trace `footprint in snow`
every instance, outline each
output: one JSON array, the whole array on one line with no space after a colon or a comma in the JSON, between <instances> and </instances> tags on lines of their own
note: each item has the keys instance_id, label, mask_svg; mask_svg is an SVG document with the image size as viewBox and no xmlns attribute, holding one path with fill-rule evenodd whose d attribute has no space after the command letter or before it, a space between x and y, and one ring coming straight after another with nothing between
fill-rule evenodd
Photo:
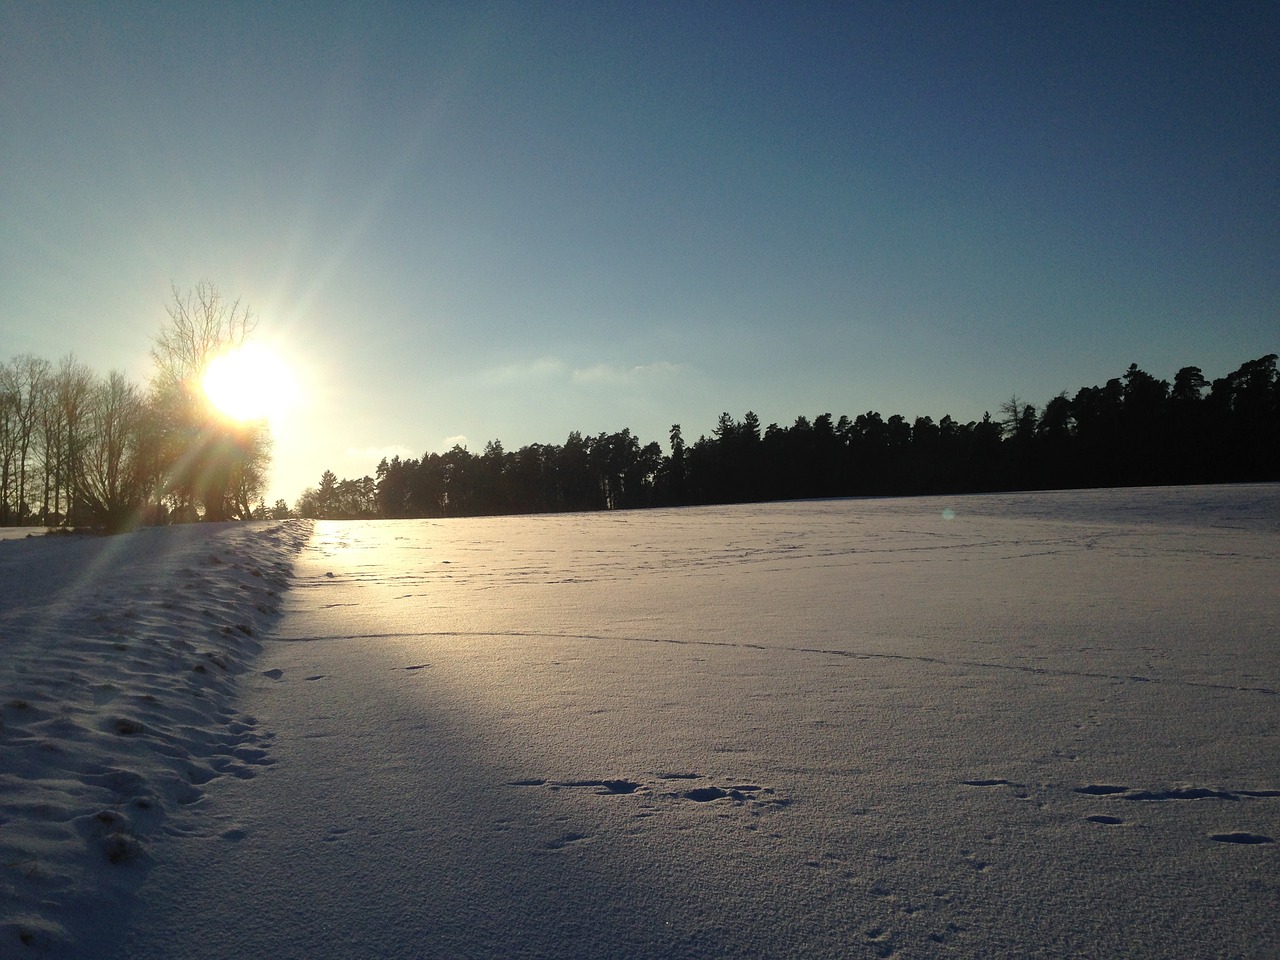
<instances>
[{"instance_id":1,"label":"footprint in snow","mask_svg":"<svg viewBox=\"0 0 1280 960\"><path fill-rule=\"evenodd\" d=\"M1269 836L1240 831L1224 833L1217 833L1209 835L1211 839L1218 842L1250 845L1275 843L1274 839Z\"/></svg>"},{"instance_id":2,"label":"footprint in snow","mask_svg":"<svg viewBox=\"0 0 1280 960\"><path fill-rule=\"evenodd\" d=\"M884 927L873 927L865 933L866 944L871 948L877 957L886 958L892 957L897 951L893 941L893 934Z\"/></svg>"},{"instance_id":3,"label":"footprint in snow","mask_svg":"<svg viewBox=\"0 0 1280 960\"><path fill-rule=\"evenodd\" d=\"M750 783L739 783L726 786L707 785L674 792L663 793L658 796L676 800L687 800L700 804L709 804L718 801L728 801L731 805L788 806L790 800L777 796L772 788ZM643 783L622 778L612 779L589 779L565 781L553 781L542 778L526 778L508 781L508 786L529 787L544 787L553 791L580 788L593 788L593 794L604 796L652 795L651 788ZM670 773L659 776L660 781L686 781L700 779L702 775L694 773Z\"/></svg>"},{"instance_id":4,"label":"footprint in snow","mask_svg":"<svg viewBox=\"0 0 1280 960\"><path fill-rule=\"evenodd\" d=\"M570 845L581 841L587 839L587 835L574 832L568 832L557 838L547 842L545 845L547 849L558 850Z\"/></svg>"},{"instance_id":5,"label":"footprint in snow","mask_svg":"<svg viewBox=\"0 0 1280 960\"><path fill-rule=\"evenodd\" d=\"M554 791L564 788L595 788L593 792L599 795L630 795L642 790L644 785L636 782L624 779L585 779L569 781L551 781L539 780L517 781L512 785L524 785L528 786L543 785Z\"/></svg>"},{"instance_id":6,"label":"footprint in snow","mask_svg":"<svg viewBox=\"0 0 1280 960\"><path fill-rule=\"evenodd\" d=\"M735 784L724 787L713 785L698 787L675 794L676 797L703 804L726 800L738 806L749 804L759 806L771 805L776 806L786 806L791 803L787 798L776 797L774 789L754 784Z\"/></svg>"},{"instance_id":7,"label":"footprint in snow","mask_svg":"<svg viewBox=\"0 0 1280 960\"><path fill-rule=\"evenodd\" d=\"M1105 784L1091 784L1074 788L1074 792L1085 795L1092 796L1106 796L1128 792L1129 788L1124 786Z\"/></svg>"},{"instance_id":8,"label":"footprint in snow","mask_svg":"<svg viewBox=\"0 0 1280 960\"><path fill-rule=\"evenodd\" d=\"M1253 789L1233 790L1221 788L1183 785L1166 789L1148 790L1133 789L1125 786L1102 784L1091 784L1073 788L1076 793L1091 796L1116 796L1126 801L1153 802L1215 800L1236 801L1251 799L1263 799L1280 797L1280 790L1270 789Z\"/></svg>"}]
</instances>

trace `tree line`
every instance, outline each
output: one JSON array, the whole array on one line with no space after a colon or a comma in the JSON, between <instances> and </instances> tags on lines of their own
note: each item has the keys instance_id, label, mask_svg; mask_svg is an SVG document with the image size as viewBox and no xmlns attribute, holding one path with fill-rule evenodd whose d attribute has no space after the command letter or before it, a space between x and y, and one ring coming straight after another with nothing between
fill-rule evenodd
<instances>
[{"instance_id":1,"label":"tree line","mask_svg":"<svg viewBox=\"0 0 1280 960\"><path fill-rule=\"evenodd\" d=\"M216 414L200 386L200 379L211 358L244 343L256 326L252 313L238 301L227 302L212 283L202 282L185 295L174 286L166 322L152 343L153 374L146 386L133 383L119 371L98 374L70 354L56 364L27 353L0 364L0 525L66 526L117 531L143 524L201 519L220 520L249 517L261 497L270 460L270 440L265 423L234 423Z\"/></svg>"},{"instance_id":2,"label":"tree line","mask_svg":"<svg viewBox=\"0 0 1280 960\"><path fill-rule=\"evenodd\" d=\"M961 423L949 416L907 418L873 411L853 417L798 417L790 426L762 425L751 411L740 420L723 412L711 433L687 444L679 424L671 426L667 453L655 442L644 443L628 430L588 437L572 431L563 444L532 444L510 452L494 439L478 455L461 446L417 458L381 460L374 476L340 480L326 469L318 487L307 489L294 507L298 515L321 518L416 518L616 509L836 497L969 493L1011 490L1280 480L1280 395L1275 354L1268 354L1211 383L1197 366L1180 368L1170 384L1132 365L1121 377L1054 397L1039 408L1014 396L999 407L1000 418Z\"/></svg>"}]
</instances>

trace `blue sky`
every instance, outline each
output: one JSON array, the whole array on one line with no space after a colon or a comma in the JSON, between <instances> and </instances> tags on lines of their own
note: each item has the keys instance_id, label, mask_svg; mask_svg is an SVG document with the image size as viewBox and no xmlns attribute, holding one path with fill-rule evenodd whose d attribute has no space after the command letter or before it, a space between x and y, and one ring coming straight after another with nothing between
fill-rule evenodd
<instances>
[{"instance_id":1,"label":"blue sky","mask_svg":"<svg viewBox=\"0 0 1280 960\"><path fill-rule=\"evenodd\" d=\"M327 467L344 477L372 473L380 457L502 440L506 448L629 427L647 443L680 422L689 441L711 430L721 410L788 424L798 415L880 413L977 419L1014 393L1035 404L1122 373L1131 361L1163 379L1192 363L1214 378L1280 346L1280 10L1274 3L938 3L2 4L0 25L0 359L30 351L54 361L70 351L101 373L115 367L142 381L172 282L185 289L206 278L254 308L261 336L286 353L302 372L307 403L278 428L271 496L292 500Z\"/></svg>"}]
</instances>

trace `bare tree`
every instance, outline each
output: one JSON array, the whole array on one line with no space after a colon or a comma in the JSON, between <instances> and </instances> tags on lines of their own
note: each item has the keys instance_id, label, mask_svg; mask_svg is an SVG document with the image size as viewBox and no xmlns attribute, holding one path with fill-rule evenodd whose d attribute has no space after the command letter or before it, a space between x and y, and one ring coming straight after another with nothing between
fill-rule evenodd
<instances>
[{"instance_id":1,"label":"bare tree","mask_svg":"<svg viewBox=\"0 0 1280 960\"><path fill-rule=\"evenodd\" d=\"M200 280L193 290L183 294L175 284L171 286L172 302L165 307L171 321L153 338L151 354L156 366L153 384L163 390L173 389L184 390L196 387L209 362L220 353L243 344L256 328L257 320L247 306L242 306L239 299L228 303L213 283Z\"/></svg>"},{"instance_id":2,"label":"bare tree","mask_svg":"<svg viewBox=\"0 0 1280 960\"><path fill-rule=\"evenodd\" d=\"M210 362L219 355L243 344L256 327L256 317L238 300L228 302L213 284L203 280L185 295L174 285L172 301L166 308L170 320L153 340L152 357L156 365L152 385L156 458L166 476L160 489L179 513L188 514L202 508L204 520L216 520L249 516L251 501L260 494L270 454L265 424L229 425L212 410L200 382Z\"/></svg>"},{"instance_id":3,"label":"bare tree","mask_svg":"<svg viewBox=\"0 0 1280 960\"><path fill-rule=\"evenodd\" d=\"M38 429L40 468L42 484L41 508L39 512L40 522L49 525L58 522L61 516L59 499L62 467L65 452L64 445L65 428L61 410L54 400L54 376L44 386L39 406L39 420Z\"/></svg>"},{"instance_id":4,"label":"bare tree","mask_svg":"<svg viewBox=\"0 0 1280 960\"><path fill-rule=\"evenodd\" d=\"M26 523L32 514L27 498L32 446L35 442L39 423L40 409L46 395L52 368L47 360L25 353L14 360L13 365L18 393L17 420L18 479L17 483L18 523Z\"/></svg>"},{"instance_id":5,"label":"bare tree","mask_svg":"<svg viewBox=\"0 0 1280 960\"><path fill-rule=\"evenodd\" d=\"M140 457L141 439L145 423L143 398L138 388L116 370L93 382L87 405L87 431L76 488L76 500L84 520L112 531L127 529L141 522L142 510L148 491L146 487L147 480Z\"/></svg>"},{"instance_id":6,"label":"bare tree","mask_svg":"<svg viewBox=\"0 0 1280 960\"><path fill-rule=\"evenodd\" d=\"M8 364L0 365L0 524L7 525L12 522L13 502L13 482L16 475L17 443L17 419L18 395L12 369Z\"/></svg>"},{"instance_id":7,"label":"bare tree","mask_svg":"<svg viewBox=\"0 0 1280 960\"><path fill-rule=\"evenodd\" d=\"M52 453L52 468L53 514L57 516L61 507L60 522L73 526L78 520L74 494L81 473L84 450L88 442L87 404L94 377L92 371L71 354L62 359L45 402L49 410L46 419L54 428L52 447L46 439L46 458ZM47 517L45 522L52 522L52 517ZM51 468L46 461L46 472Z\"/></svg>"},{"instance_id":8,"label":"bare tree","mask_svg":"<svg viewBox=\"0 0 1280 960\"><path fill-rule=\"evenodd\" d=\"M262 500L266 490L266 478L270 464L272 445L272 439L268 431L261 425L250 425L240 428L236 437L237 451L227 490L227 506L229 515L239 519L250 519L253 514L253 502Z\"/></svg>"}]
</instances>

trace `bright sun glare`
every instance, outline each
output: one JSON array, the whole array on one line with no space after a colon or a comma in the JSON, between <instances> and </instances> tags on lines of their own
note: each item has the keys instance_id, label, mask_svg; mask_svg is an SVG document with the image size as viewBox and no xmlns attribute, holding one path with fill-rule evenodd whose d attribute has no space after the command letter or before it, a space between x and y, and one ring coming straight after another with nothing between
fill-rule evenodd
<instances>
[{"instance_id":1,"label":"bright sun glare","mask_svg":"<svg viewBox=\"0 0 1280 960\"><path fill-rule=\"evenodd\" d=\"M278 353L258 343L248 343L219 356L210 362L202 381L203 390L211 403L223 416L235 421L273 420L281 417L296 400L296 382L288 365Z\"/></svg>"}]
</instances>

